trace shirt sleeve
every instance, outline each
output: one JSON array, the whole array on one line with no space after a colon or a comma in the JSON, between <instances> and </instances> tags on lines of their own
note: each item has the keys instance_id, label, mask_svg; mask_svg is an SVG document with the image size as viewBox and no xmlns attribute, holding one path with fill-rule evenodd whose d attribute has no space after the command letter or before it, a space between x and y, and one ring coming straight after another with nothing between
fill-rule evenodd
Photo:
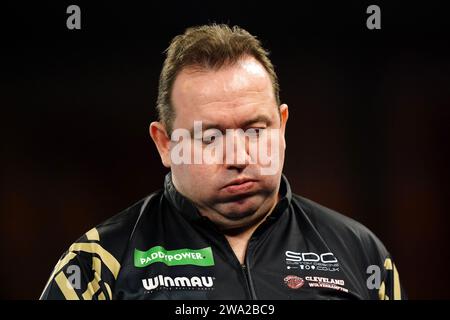
<instances>
[{"instance_id":1,"label":"shirt sleeve","mask_svg":"<svg viewBox=\"0 0 450 320\"><path fill-rule=\"evenodd\" d=\"M406 294L401 285L399 273L391 257L387 257L384 261L383 270L384 277L378 290L378 294L379 300L406 300L407 298Z\"/></svg>"},{"instance_id":2,"label":"shirt sleeve","mask_svg":"<svg viewBox=\"0 0 450 320\"><path fill-rule=\"evenodd\" d=\"M93 228L71 246L63 255L56 265L39 300L109 300L113 298L111 289L118 275L121 266L114 256L102 247L100 241L97 229Z\"/></svg>"}]
</instances>

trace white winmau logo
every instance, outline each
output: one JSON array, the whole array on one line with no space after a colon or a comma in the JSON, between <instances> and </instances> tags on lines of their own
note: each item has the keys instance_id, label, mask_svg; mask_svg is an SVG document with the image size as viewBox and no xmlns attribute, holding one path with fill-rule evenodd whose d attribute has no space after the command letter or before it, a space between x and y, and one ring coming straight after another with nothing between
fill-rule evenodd
<instances>
[{"instance_id":1,"label":"white winmau logo","mask_svg":"<svg viewBox=\"0 0 450 320\"><path fill-rule=\"evenodd\" d=\"M213 285L213 278L208 276L209 277L203 277L205 276L199 277L195 276L190 278L186 277L176 277L174 278L167 276L158 275L158 276L151 278L146 279L142 279L142 282L145 289L150 291L155 289L159 287L165 287L170 288L174 287L183 288L194 288L192 287L201 288L211 288Z\"/></svg>"}]
</instances>

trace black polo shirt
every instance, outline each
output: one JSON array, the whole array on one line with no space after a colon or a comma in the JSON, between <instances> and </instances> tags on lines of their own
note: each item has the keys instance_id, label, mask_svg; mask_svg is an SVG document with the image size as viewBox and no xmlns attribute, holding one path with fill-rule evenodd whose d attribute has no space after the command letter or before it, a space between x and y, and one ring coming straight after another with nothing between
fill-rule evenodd
<instances>
[{"instance_id":1,"label":"black polo shirt","mask_svg":"<svg viewBox=\"0 0 450 320\"><path fill-rule=\"evenodd\" d=\"M88 232L79 239L65 252L56 266L40 299L285 299L401 299L406 297L401 287L397 270L390 255L378 238L367 228L355 221L309 200L292 193L287 178L283 175L280 184L280 200L272 212L253 234L249 242L244 265L240 264L224 235L207 218L200 216L195 206L175 189L169 173L166 177L163 189L152 194Z\"/></svg>"}]
</instances>

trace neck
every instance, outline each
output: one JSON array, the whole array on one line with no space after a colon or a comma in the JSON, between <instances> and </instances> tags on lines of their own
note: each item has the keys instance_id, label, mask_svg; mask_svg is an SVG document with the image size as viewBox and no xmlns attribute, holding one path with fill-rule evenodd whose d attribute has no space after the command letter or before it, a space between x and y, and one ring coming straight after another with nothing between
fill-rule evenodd
<instances>
[{"instance_id":1,"label":"neck","mask_svg":"<svg viewBox=\"0 0 450 320\"><path fill-rule=\"evenodd\" d=\"M241 264L245 264L245 257L249 240L254 232L258 227L271 213L275 207L279 200L279 195L274 204L271 208L263 218L255 224L245 228L235 229L231 230L227 230L224 234L235 254Z\"/></svg>"}]
</instances>

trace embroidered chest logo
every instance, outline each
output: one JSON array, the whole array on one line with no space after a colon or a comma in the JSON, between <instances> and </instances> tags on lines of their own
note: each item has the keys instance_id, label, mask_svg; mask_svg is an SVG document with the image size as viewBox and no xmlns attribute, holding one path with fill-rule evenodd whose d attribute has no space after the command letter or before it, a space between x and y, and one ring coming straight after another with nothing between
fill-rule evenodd
<instances>
[{"instance_id":1,"label":"embroidered chest logo","mask_svg":"<svg viewBox=\"0 0 450 320\"><path fill-rule=\"evenodd\" d=\"M339 271L339 263L333 253L329 252L319 254L312 252L303 252L285 251L286 267L288 269L311 270L333 272Z\"/></svg>"},{"instance_id":2,"label":"embroidered chest logo","mask_svg":"<svg viewBox=\"0 0 450 320\"><path fill-rule=\"evenodd\" d=\"M206 267L210 266L214 266L214 260L211 247L200 249L187 249L167 250L161 246L155 246L146 251L141 251L135 248L134 255L134 266L138 268L142 268L158 262L163 263L168 266L191 265Z\"/></svg>"}]
</instances>

